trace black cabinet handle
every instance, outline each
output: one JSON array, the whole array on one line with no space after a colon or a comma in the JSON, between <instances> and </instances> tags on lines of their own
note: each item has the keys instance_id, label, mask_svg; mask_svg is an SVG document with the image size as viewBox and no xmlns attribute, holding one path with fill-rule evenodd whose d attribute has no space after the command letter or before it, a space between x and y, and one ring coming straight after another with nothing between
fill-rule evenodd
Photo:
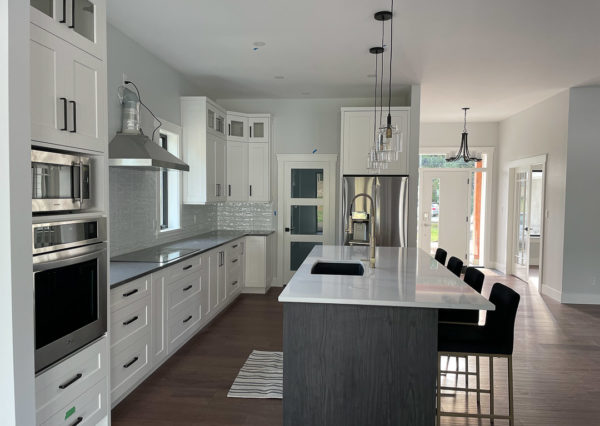
<instances>
[{"instance_id":1,"label":"black cabinet handle","mask_svg":"<svg viewBox=\"0 0 600 426\"><path fill-rule=\"evenodd\" d=\"M234 249L238 247L238 244L236 244L231 247Z\"/></svg>"},{"instance_id":2,"label":"black cabinet handle","mask_svg":"<svg viewBox=\"0 0 600 426\"><path fill-rule=\"evenodd\" d=\"M239 260L236 258L232 260L232 263L235 263Z\"/></svg>"},{"instance_id":3,"label":"black cabinet handle","mask_svg":"<svg viewBox=\"0 0 600 426\"><path fill-rule=\"evenodd\" d=\"M77 106L75 101L69 101L73 108L73 130L69 131L72 133L76 133L77 131Z\"/></svg>"},{"instance_id":4,"label":"black cabinet handle","mask_svg":"<svg viewBox=\"0 0 600 426\"><path fill-rule=\"evenodd\" d=\"M136 289L132 290L129 292L123 294L123 297L128 297L138 292L139 291L136 287Z\"/></svg>"},{"instance_id":5,"label":"black cabinet handle","mask_svg":"<svg viewBox=\"0 0 600 426\"><path fill-rule=\"evenodd\" d=\"M249 137L252 138L252 126L250 126L249 129L250 132Z\"/></svg>"},{"instance_id":6,"label":"black cabinet handle","mask_svg":"<svg viewBox=\"0 0 600 426\"><path fill-rule=\"evenodd\" d=\"M125 368L128 368L136 362L138 361L139 357L135 356L132 360L122 366Z\"/></svg>"},{"instance_id":7,"label":"black cabinet handle","mask_svg":"<svg viewBox=\"0 0 600 426\"><path fill-rule=\"evenodd\" d=\"M75 426L79 424L83 421L83 416L82 418L81 416L77 418L75 422L74 422L69 426Z\"/></svg>"},{"instance_id":8,"label":"black cabinet handle","mask_svg":"<svg viewBox=\"0 0 600 426\"><path fill-rule=\"evenodd\" d=\"M138 316L136 316L128 320L123 322L123 325L126 326L134 322L138 319Z\"/></svg>"},{"instance_id":9,"label":"black cabinet handle","mask_svg":"<svg viewBox=\"0 0 600 426\"><path fill-rule=\"evenodd\" d=\"M231 136L231 124L228 124L228 135Z\"/></svg>"},{"instance_id":10,"label":"black cabinet handle","mask_svg":"<svg viewBox=\"0 0 600 426\"><path fill-rule=\"evenodd\" d=\"M82 378L82 374L80 373L78 373L78 374L68 381L58 386L59 388L59 389L63 390L65 389L77 381L81 378Z\"/></svg>"},{"instance_id":11,"label":"black cabinet handle","mask_svg":"<svg viewBox=\"0 0 600 426\"><path fill-rule=\"evenodd\" d=\"M192 285L188 285L187 287L183 288L183 290L184 292L189 290L194 286Z\"/></svg>"},{"instance_id":12,"label":"black cabinet handle","mask_svg":"<svg viewBox=\"0 0 600 426\"><path fill-rule=\"evenodd\" d=\"M63 112L64 116L63 123L63 128L59 129L62 131L66 131L68 130L67 117L67 99L63 97L60 97L62 98L58 98L63 102Z\"/></svg>"},{"instance_id":13,"label":"black cabinet handle","mask_svg":"<svg viewBox=\"0 0 600 426\"><path fill-rule=\"evenodd\" d=\"M66 0L63 0L62 3L62 19L58 22L61 23L66 23Z\"/></svg>"},{"instance_id":14,"label":"black cabinet handle","mask_svg":"<svg viewBox=\"0 0 600 426\"><path fill-rule=\"evenodd\" d=\"M75 26L75 0L72 0L71 15L71 25L69 25L69 28L74 28Z\"/></svg>"},{"instance_id":15,"label":"black cabinet handle","mask_svg":"<svg viewBox=\"0 0 600 426\"><path fill-rule=\"evenodd\" d=\"M252 196L252 185L250 185L249 188L249 195Z\"/></svg>"},{"instance_id":16,"label":"black cabinet handle","mask_svg":"<svg viewBox=\"0 0 600 426\"><path fill-rule=\"evenodd\" d=\"M231 184L229 184L228 187L228 195L231 196Z\"/></svg>"},{"instance_id":17,"label":"black cabinet handle","mask_svg":"<svg viewBox=\"0 0 600 426\"><path fill-rule=\"evenodd\" d=\"M188 321L192 319L193 316L191 315L182 321L184 322L182 323L187 323Z\"/></svg>"},{"instance_id":18,"label":"black cabinet handle","mask_svg":"<svg viewBox=\"0 0 600 426\"><path fill-rule=\"evenodd\" d=\"M237 285L238 281L237 280L233 282L230 284L233 286Z\"/></svg>"},{"instance_id":19,"label":"black cabinet handle","mask_svg":"<svg viewBox=\"0 0 600 426\"><path fill-rule=\"evenodd\" d=\"M183 270L188 270L192 268L194 266L192 265L188 265L184 267Z\"/></svg>"}]
</instances>

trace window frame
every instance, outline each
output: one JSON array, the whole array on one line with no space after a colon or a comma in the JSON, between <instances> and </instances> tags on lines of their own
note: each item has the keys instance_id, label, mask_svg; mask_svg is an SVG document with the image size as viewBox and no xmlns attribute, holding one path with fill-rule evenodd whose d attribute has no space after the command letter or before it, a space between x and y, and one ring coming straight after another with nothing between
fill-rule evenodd
<instances>
[{"instance_id":1,"label":"window frame","mask_svg":"<svg viewBox=\"0 0 600 426\"><path fill-rule=\"evenodd\" d=\"M158 240L176 235L183 232L182 223L183 197L183 176L181 171L161 169L158 173L158 177L156 187L156 201L155 232ZM155 143L159 144L163 148L165 144L165 135L167 147L170 144L169 136L177 138L177 157L182 158L182 127L160 118L162 124L157 131L158 139ZM178 199L176 212L171 212L169 200L171 194L173 194L173 176L177 176L176 185L177 185L176 192ZM163 209L167 208L167 227L163 222ZM168 222L174 219L177 226L168 227ZM167 187L167 197L163 197L165 186ZM155 122L155 126L158 126L159 122ZM166 175L166 182L162 179Z\"/></svg>"}]
</instances>

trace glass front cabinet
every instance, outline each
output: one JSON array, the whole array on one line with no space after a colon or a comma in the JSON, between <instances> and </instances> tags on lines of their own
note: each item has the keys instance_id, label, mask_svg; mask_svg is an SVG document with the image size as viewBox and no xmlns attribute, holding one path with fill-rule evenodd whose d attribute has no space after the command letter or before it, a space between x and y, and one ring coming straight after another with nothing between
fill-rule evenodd
<instances>
[{"instance_id":1,"label":"glass front cabinet","mask_svg":"<svg viewBox=\"0 0 600 426\"><path fill-rule=\"evenodd\" d=\"M104 61L106 54L106 0L30 0L31 9L30 18L32 23L44 29Z\"/></svg>"}]
</instances>

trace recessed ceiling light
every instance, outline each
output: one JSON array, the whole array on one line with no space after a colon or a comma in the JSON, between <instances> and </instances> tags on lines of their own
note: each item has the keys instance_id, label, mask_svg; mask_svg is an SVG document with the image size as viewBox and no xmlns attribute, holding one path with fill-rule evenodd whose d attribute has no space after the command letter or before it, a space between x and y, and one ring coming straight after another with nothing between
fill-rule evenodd
<instances>
[{"instance_id":1,"label":"recessed ceiling light","mask_svg":"<svg viewBox=\"0 0 600 426\"><path fill-rule=\"evenodd\" d=\"M285 77L281 75L277 75L273 77L276 79L284 79Z\"/></svg>"},{"instance_id":2,"label":"recessed ceiling light","mask_svg":"<svg viewBox=\"0 0 600 426\"><path fill-rule=\"evenodd\" d=\"M261 41L256 41L258 42L254 42L253 45L257 47L261 47L266 45L266 43Z\"/></svg>"}]
</instances>

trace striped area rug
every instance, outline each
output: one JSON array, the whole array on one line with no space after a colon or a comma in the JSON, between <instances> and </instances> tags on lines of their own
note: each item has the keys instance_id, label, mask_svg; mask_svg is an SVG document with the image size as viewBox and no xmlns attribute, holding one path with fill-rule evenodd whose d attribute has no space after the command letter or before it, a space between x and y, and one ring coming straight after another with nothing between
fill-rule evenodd
<instances>
[{"instance_id":1,"label":"striped area rug","mask_svg":"<svg viewBox=\"0 0 600 426\"><path fill-rule=\"evenodd\" d=\"M227 396L233 398L273 398L282 399L283 371L283 352L271 352L254 350L250 355L244 364L229 391Z\"/></svg>"}]
</instances>

